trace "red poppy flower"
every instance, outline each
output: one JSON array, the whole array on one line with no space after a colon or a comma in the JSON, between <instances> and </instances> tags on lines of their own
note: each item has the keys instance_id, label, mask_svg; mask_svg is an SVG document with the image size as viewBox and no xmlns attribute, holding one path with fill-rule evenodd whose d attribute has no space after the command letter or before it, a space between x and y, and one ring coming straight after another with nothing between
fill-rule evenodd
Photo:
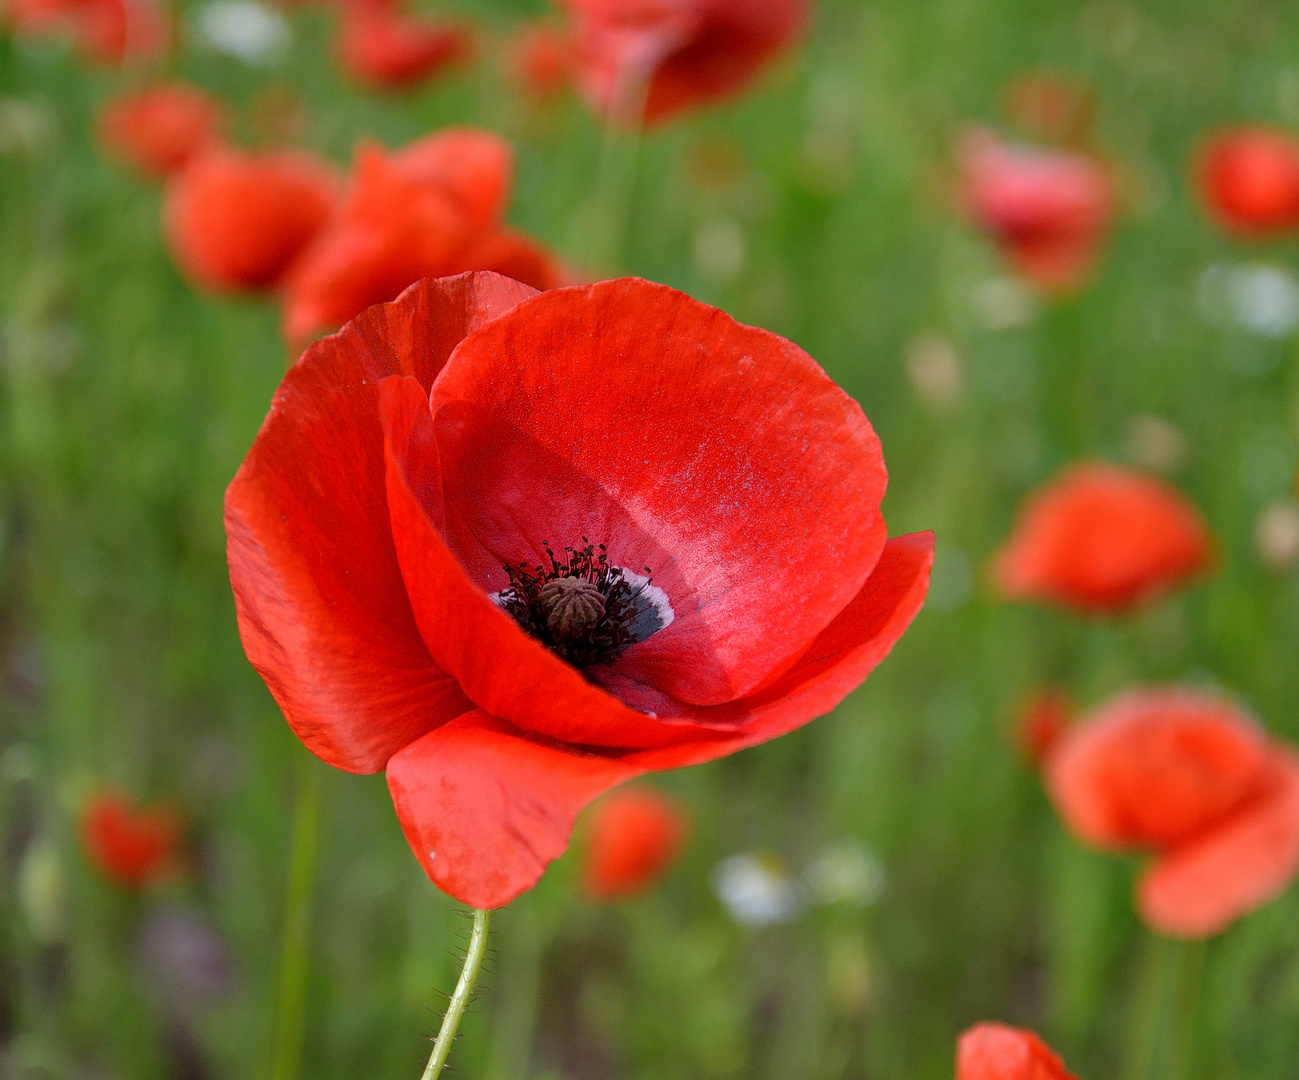
<instances>
[{"instance_id":1,"label":"red poppy flower","mask_svg":"<svg viewBox=\"0 0 1299 1080\"><path fill-rule=\"evenodd\" d=\"M1062 1060L1032 1031L1003 1024L985 1022L973 1026L959 1037L957 1051L956 1080L1075 1080L1065 1068Z\"/></svg>"},{"instance_id":2,"label":"red poppy flower","mask_svg":"<svg viewBox=\"0 0 1299 1080\"><path fill-rule=\"evenodd\" d=\"M419 140L393 155L372 142L358 145L351 188L340 215L309 250L287 284L283 331L290 342L298 346L319 330L339 326L370 305L392 300L417 279L490 269L544 290L561 282L557 262L538 245L500 223L509 200L514 158L509 145L496 135L471 129L453 129Z\"/></svg>"},{"instance_id":3,"label":"red poppy flower","mask_svg":"<svg viewBox=\"0 0 1299 1080\"><path fill-rule=\"evenodd\" d=\"M1071 722L1072 710L1068 695L1058 686L1045 686L1033 692L1021 705L1016 718L1016 742L1023 757L1033 763L1040 763L1065 731Z\"/></svg>"},{"instance_id":4,"label":"red poppy flower","mask_svg":"<svg viewBox=\"0 0 1299 1080\"><path fill-rule=\"evenodd\" d=\"M175 858L180 840L180 821L173 810L163 806L136 809L125 794L115 789L105 789L90 797L83 806L80 825L82 843L89 860L105 877L129 888L138 889L158 879Z\"/></svg>"},{"instance_id":5,"label":"red poppy flower","mask_svg":"<svg viewBox=\"0 0 1299 1080\"><path fill-rule=\"evenodd\" d=\"M994 583L1004 597L1054 602L1095 614L1124 611L1201 573L1211 562L1211 541L1199 512L1174 488L1156 476L1099 461L1070 466L1031 497L1023 507L1011 537L993 559Z\"/></svg>"},{"instance_id":6,"label":"red poppy flower","mask_svg":"<svg viewBox=\"0 0 1299 1080\"><path fill-rule=\"evenodd\" d=\"M987 130L977 129L967 132L960 143L961 198L967 215L994 239L1019 275L1046 291L1066 291L1080 285L1098 262L1117 205L1116 194L1106 166L1089 156L1067 151L1037 149L1005 144Z\"/></svg>"},{"instance_id":7,"label":"red poppy flower","mask_svg":"<svg viewBox=\"0 0 1299 1080\"><path fill-rule=\"evenodd\" d=\"M4 0L3 17L21 36L38 38L66 34L72 37L81 53L89 60L111 65L156 59L164 55L171 42L171 26L165 10L152 0Z\"/></svg>"},{"instance_id":8,"label":"red poppy flower","mask_svg":"<svg viewBox=\"0 0 1299 1080\"><path fill-rule=\"evenodd\" d=\"M860 409L797 347L661 285L629 279L539 293L495 274L421 281L394 303L369 309L336 335L316 343L288 373L258 437L226 494L228 553L243 645L300 738L327 763L359 773L384 769L403 829L425 871L445 892L474 907L498 907L532 886L565 847L574 817L595 795L647 771L700 763L776 737L830 710L881 661L923 603L932 556L932 533L887 540L879 505L887 482L878 441Z\"/></svg>"},{"instance_id":9,"label":"red poppy flower","mask_svg":"<svg viewBox=\"0 0 1299 1080\"><path fill-rule=\"evenodd\" d=\"M632 788L611 794L597 803L592 811L588 844L582 877L585 892L596 901L615 901L628 898L646 890L662 876L679 853L688 831L687 818L673 801L659 792L646 788Z\"/></svg>"},{"instance_id":10,"label":"red poppy flower","mask_svg":"<svg viewBox=\"0 0 1299 1080\"><path fill-rule=\"evenodd\" d=\"M472 36L464 25L404 15L389 0L352 0L344 5L338 43L339 60L344 71L362 85L379 90L409 88L422 82L446 67L468 57L473 49Z\"/></svg>"},{"instance_id":11,"label":"red poppy flower","mask_svg":"<svg viewBox=\"0 0 1299 1080\"><path fill-rule=\"evenodd\" d=\"M216 147L200 155L171 179L164 208L164 231L177 264L197 285L219 291L271 289L279 284L296 258L325 225L335 206L337 185L332 166L302 152L283 150L256 153Z\"/></svg>"},{"instance_id":12,"label":"red poppy flower","mask_svg":"<svg viewBox=\"0 0 1299 1080\"><path fill-rule=\"evenodd\" d=\"M1210 936L1280 893L1299 871L1299 758L1290 747L1271 741L1231 702L1215 694L1190 689L1158 688L1127 692L1105 704L1061 739L1048 760L1048 788L1063 820L1083 841L1103 849L1154 848L1156 858L1138 882L1138 906L1145 921L1158 932L1178 938Z\"/></svg>"},{"instance_id":13,"label":"red poppy flower","mask_svg":"<svg viewBox=\"0 0 1299 1080\"><path fill-rule=\"evenodd\" d=\"M661 121L695 105L703 104L735 93L800 32L810 6L810 0L562 0L573 17L578 58L578 81L596 111L619 121Z\"/></svg>"},{"instance_id":14,"label":"red poppy flower","mask_svg":"<svg viewBox=\"0 0 1299 1080\"><path fill-rule=\"evenodd\" d=\"M527 95L541 105L550 104L561 95L573 76L575 60L573 41L568 34L545 23L534 23L524 27L514 42L510 52L510 63L514 76Z\"/></svg>"},{"instance_id":15,"label":"red poppy flower","mask_svg":"<svg viewBox=\"0 0 1299 1080\"><path fill-rule=\"evenodd\" d=\"M1299 228L1299 139L1283 131L1255 126L1226 130L1211 137L1200 150L1195 171L1200 195L1208 211L1221 227L1238 234L1263 236Z\"/></svg>"},{"instance_id":16,"label":"red poppy flower","mask_svg":"<svg viewBox=\"0 0 1299 1080\"><path fill-rule=\"evenodd\" d=\"M224 112L217 102L198 88L182 82L156 84L146 90L118 95L104 103L97 116L97 136L105 150L124 161L144 176L155 179L169 176L200 151L219 143L226 123Z\"/></svg>"}]
</instances>

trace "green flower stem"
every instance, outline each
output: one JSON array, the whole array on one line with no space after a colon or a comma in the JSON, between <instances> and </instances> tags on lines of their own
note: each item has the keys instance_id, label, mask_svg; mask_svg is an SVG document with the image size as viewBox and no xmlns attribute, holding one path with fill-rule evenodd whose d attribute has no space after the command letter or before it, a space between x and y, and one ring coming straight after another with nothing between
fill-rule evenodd
<instances>
[{"instance_id":1,"label":"green flower stem","mask_svg":"<svg viewBox=\"0 0 1299 1080\"><path fill-rule=\"evenodd\" d=\"M586 245L587 256L597 271L618 271L622 269L624 240L643 127L643 115L651 73L646 72L626 79L617 89L606 118L590 215L586 225L589 232Z\"/></svg>"},{"instance_id":2,"label":"green flower stem","mask_svg":"<svg viewBox=\"0 0 1299 1080\"><path fill-rule=\"evenodd\" d=\"M420 1080L436 1080L445 1064L462 1017L472 993L485 955L491 912L477 908L473 913L473 927L464 966L446 1012L430 1058Z\"/></svg>"},{"instance_id":3,"label":"green flower stem","mask_svg":"<svg viewBox=\"0 0 1299 1080\"><path fill-rule=\"evenodd\" d=\"M271 1072L272 1080L298 1080L301 1064L308 967L311 905L317 855L320 813L320 771L313 756L300 748L297 755L295 791L279 980L276 1023Z\"/></svg>"},{"instance_id":4,"label":"green flower stem","mask_svg":"<svg viewBox=\"0 0 1299 1080\"><path fill-rule=\"evenodd\" d=\"M1149 943L1145 965L1138 990L1128 1056L1122 1076L1126 1080L1190 1080L1194 1066L1205 949L1204 942L1152 939Z\"/></svg>"}]
</instances>

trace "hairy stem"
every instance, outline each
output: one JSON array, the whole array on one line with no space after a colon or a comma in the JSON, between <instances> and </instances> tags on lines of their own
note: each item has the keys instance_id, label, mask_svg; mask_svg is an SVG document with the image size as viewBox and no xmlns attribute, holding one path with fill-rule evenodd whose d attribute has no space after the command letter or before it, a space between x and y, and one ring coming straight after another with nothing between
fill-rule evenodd
<instances>
[{"instance_id":1,"label":"hairy stem","mask_svg":"<svg viewBox=\"0 0 1299 1080\"><path fill-rule=\"evenodd\" d=\"M451 998L427 1065L420 1080L436 1080L445 1064L462 1017L474 988L485 955L490 919L490 911L477 909L473 913L473 927L464 966Z\"/></svg>"},{"instance_id":2,"label":"hairy stem","mask_svg":"<svg viewBox=\"0 0 1299 1080\"><path fill-rule=\"evenodd\" d=\"M311 755L304 750L298 752L279 980L276 1023L271 1072L272 1080L298 1080L301 1062L309 950L309 938L312 889L315 875L320 813L320 771Z\"/></svg>"}]
</instances>

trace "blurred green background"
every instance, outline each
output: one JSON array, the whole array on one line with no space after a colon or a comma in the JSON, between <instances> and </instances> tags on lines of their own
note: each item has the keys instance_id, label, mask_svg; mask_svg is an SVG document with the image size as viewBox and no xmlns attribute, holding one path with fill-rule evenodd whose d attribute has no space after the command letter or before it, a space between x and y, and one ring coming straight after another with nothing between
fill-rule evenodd
<instances>
[{"instance_id":1,"label":"blurred green background","mask_svg":"<svg viewBox=\"0 0 1299 1080\"><path fill-rule=\"evenodd\" d=\"M1205 223L1188 184L1187 159L1207 128L1250 118L1299 128L1299 8L1260 0L1029 3L1022 0L822 0L805 43L744 98L648 134L640 151L623 265L798 341L862 403L885 443L890 532L934 528L940 545L931 602L885 664L830 718L726 761L654 779L689 809L695 830L682 863L645 899L599 908L577 895L572 854L495 920L490 969L452 1059L457 1074L490 1080L644 1078L929 1080L950 1075L956 1033L981 1018L1036 1026L1083 1080L1132 1080L1132 1045L1171 996L1168 952L1139 925L1129 902L1135 862L1087 853L1063 831L1008 733L1016 700L1039 681L1062 681L1083 705L1141 679L1212 681L1239 695L1276 735L1299 740L1299 575L1267 568L1254 543L1259 513L1291 490L1299 425L1299 359L1290 329L1222 316L1206 268L1263 263L1288 275L1299 248L1234 244ZM86 67L61 48L0 42L0 1078L92 1080L269 1076L294 787L311 768L321 773L320 859L312 898L304 1078L417 1077L469 925L409 857L381 777L347 777L306 758L239 646L225 565L220 501L285 368L273 304L199 297L174 272L158 233L159 193L99 156L88 135L94 105L130 80ZM487 27L479 61L409 97L381 98L351 90L327 61L330 21L321 10L287 10L294 41L281 62L263 68L187 46L174 69L233 104L249 136L254 102L271 87L291 87L306 103L304 143L343 163L362 135L395 145L448 124L476 123L509 136L519 155L512 223L580 259L601 131L576 99L544 115L523 105L497 57L516 20L545 13L540 3L485 0L458 6ZM1131 620L1097 624L991 600L982 571L1024 492L1079 455L1149 463L1152 453L1207 516L1221 548L1212 578ZM1128 205L1096 281L1073 300L1038 302L1008 281L995 253L951 208L952 139L963 121L1003 124L1002 95L1013 77L1040 66L1085 80L1096 94L1096 141L1121 169ZM1299 1078L1299 887L1207 944L1193 1074L1206 1080ZM76 809L87 786L106 779L185 807L193 865L187 880L136 897L96 877L76 845ZM877 902L807 905L794 920L758 929L737 924L709 887L714 865L737 852L771 852L796 876L826 846L852 841L881 860L887 879ZM210 929L207 976L160 971L145 929L163 915Z\"/></svg>"}]
</instances>

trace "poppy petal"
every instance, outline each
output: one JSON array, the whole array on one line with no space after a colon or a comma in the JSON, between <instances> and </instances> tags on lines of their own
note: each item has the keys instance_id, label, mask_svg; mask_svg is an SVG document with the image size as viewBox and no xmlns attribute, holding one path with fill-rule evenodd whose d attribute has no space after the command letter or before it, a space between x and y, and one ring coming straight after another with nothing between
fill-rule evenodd
<instances>
[{"instance_id":1,"label":"poppy petal","mask_svg":"<svg viewBox=\"0 0 1299 1080\"><path fill-rule=\"evenodd\" d=\"M411 181L438 187L454 198L475 228L486 229L497 223L503 216L508 205L514 169L514 154L509 142L492 133L472 128L451 128L414 141L393 156L393 161L403 176Z\"/></svg>"},{"instance_id":2,"label":"poppy petal","mask_svg":"<svg viewBox=\"0 0 1299 1080\"><path fill-rule=\"evenodd\" d=\"M462 549L472 536L456 523L456 507L445 507L444 491L463 480L470 484L493 476L493 460L454 459L457 465L442 471L442 457L458 452L454 434L436 427L423 386L412 378L392 378L381 383L380 397L388 459L387 486L392 535L410 603L428 649L478 706L525 729L573 743L625 748L671 744L701 733L690 723L664 721L631 708L583 678L582 674L528 635L470 578L465 561L485 576L488 569L456 555L448 545L447 535ZM510 499L481 501L506 519L530 506L551 504L544 471L528 474L535 484L520 484ZM458 427L461 417L452 417L445 426ZM507 580L496 562L501 588Z\"/></svg>"},{"instance_id":3,"label":"poppy petal","mask_svg":"<svg viewBox=\"0 0 1299 1080\"><path fill-rule=\"evenodd\" d=\"M708 705L734 701L781 675L860 590L882 550L887 533L879 507L887 481L878 439L861 410L799 347L764 330L742 326L723 313L674 290L637 279L553 291L461 343L432 390L434 416L453 405L480 410L499 421L499 439L525 436L586 478L673 559L670 568L648 564L656 580L667 571L684 589L671 598L675 620L624 656L619 668L685 702ZM538 508L517 523L531 549L515 553L502 550L514 537L479 533L485 560L498 563L528 556L546 541L560 548L585 536L602 543L595 521L577 537L551 533L560 520L581 521L582 506ZM611 562L636 567L629 554L609 547ZM468 521L477 516L473 500L460 499L459 508ZM701 639L707 641L710 663L699 663Z\"/></svg>"},{"instance_id":4,"label":"poppy petal","mask_svg":"<svg viewBox=\"0 0 1299 1080\"><path fill-rule=\"evenodd\" d=\"M428 654L413 620L389 531L382 439L375 389L387 374L406 373L429 385L460 337L532 294L526 286L488 273L418 283L394 303L370 309L340 333L315 344L289 372L248 455L225 494L229 566L243 645L297 734L325 762L354 772L379 771L396 750L436 725L473 707Z\"/></svg>"},{"instance_id":5,"label":"poppy petal","mask_svg":"<svg viewBox=\"0 0 1299 1080\"><path fill-rule=\"evenodd\" d=\"M538 882L546 867L565 850L576 816L592 799L617 784L647 770L608 756L600 756L526 734L479 709L453 720L399 751L388 764L387 779L398 817L411 848L432 881L445 893L474 908L496 908L506 904Z\"/></svg>"},{"instance_id":6,"label":"poppy petal","mask_svg":"<svg viewBox=\"0 0 1299 1080\"><path fill-rule=\"evenodd\" d=\"M726 736L626 754L558 743L523 731L480 710L458 717L397 752L388 764L388 783L403 830L425 872L444 892L473 907L498 907L535 885L550 862L563 852L578 812L603 791L645 772L701 763L776 737L833 708L888 652L922 605L932 562L933 534L921 533L891 540L868 584L793 670L752 704L749 727ZM548 685L535 695L540 699L551 693Z\"/></svg>"},{"instance_id":7,"label":"poppy petal","mask_svg":"<svg viewBox=\"0 0 1299 1080\"><path fill-rule=\"evenodd\" d=\"M1281 749L1272 763L1276 776L1271 790L1231 817L1228 821L1208 830L1189 843L1176 846L1160 857L1143 875L1138 886L1138 904L1144 919L1155 931L1178 938L1199 938L1216 934L1238 918L1280 894L1299 872L1299 755Z\"/></svg>"}]
</instances>

